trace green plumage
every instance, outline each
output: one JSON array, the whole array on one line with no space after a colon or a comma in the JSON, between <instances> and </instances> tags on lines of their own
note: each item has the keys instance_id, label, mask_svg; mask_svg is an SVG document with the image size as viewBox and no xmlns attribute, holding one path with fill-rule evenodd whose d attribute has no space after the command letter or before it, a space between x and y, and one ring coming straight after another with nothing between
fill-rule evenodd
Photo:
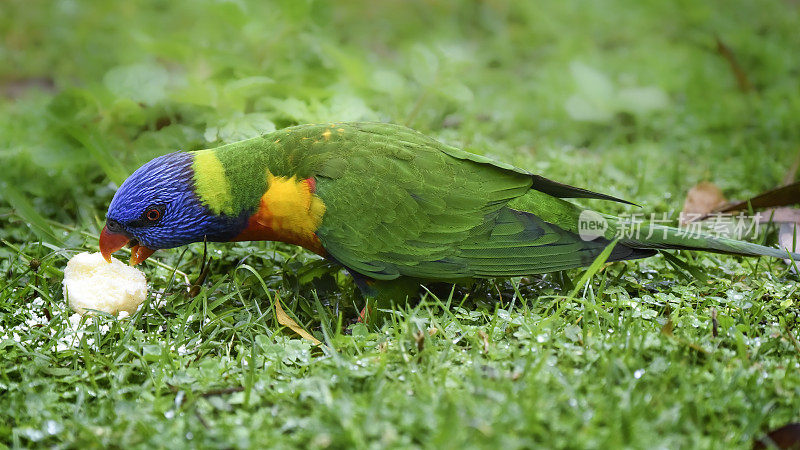
<instances>
[{"instance_id":1,"label":"green plumage","mask_svg":"<svg viewBox=\"0 0 800 450\"><path fill-rule=\"evenodd\" d=\"M584 241L576 234L581 208L560 198L614 198L557 183L509 165L451 147L402 126L380 123L301 125L215 149L229 179L235 204L245 209L255 207L266 188L264 170L278 176L316 179L316 192L327 208L316 234L328 255L358 274L377 280L391 280L402 276L445 281L482 277L516 276L586 266L608 245L616 230L613 220L605 235L593 241ZM786 257L785 252L752 244L709 237L685 238L675 229L667 229L665 238L661 228L648 240L620 240L609 260L633 259L652 255L657 248L696 249L736 254Z\"/></svg>"}]
</instances>

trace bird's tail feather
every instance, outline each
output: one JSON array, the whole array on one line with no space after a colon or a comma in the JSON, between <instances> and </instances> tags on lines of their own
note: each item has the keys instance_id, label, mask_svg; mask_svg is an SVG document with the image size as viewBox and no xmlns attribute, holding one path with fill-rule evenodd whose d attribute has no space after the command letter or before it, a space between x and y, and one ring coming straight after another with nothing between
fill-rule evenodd
<instances>
[{"instance_id":1,"label":"bird's tail feather","mask_svg":"<svg viewBox=\"0 0 800 450\"><path fill-rule=\"evenodd\" d=\"M729 238L712 236L707 234L698 233L683 229L658 225L645 225L638 231L637 235L629 238L620 239L620 243L634 248L645 249L664 249L697 250L743 256L766 256L786 259L790 258L800 262L800 253L789 252L783 249L773 248Z\"/></svg>"}]
</instances>

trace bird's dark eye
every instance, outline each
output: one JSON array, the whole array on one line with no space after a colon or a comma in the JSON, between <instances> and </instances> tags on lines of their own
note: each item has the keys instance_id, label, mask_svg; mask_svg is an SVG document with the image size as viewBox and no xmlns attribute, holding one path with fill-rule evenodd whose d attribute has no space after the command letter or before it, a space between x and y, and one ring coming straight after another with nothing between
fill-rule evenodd
<instances>
[{"instance_id":1,"label":"bird's dark eye","mask_svg":"<svg viewBox=\"0 0 800 450\"><path fill-rule=\"evenodd\" d=\"M153 225L159 222L163 216L165 209L165 205L151 205L145 209L141 219L145 224L149 225Z\"/></svg>"},{"instance_id":2,"label":"bird's dark eye","mask_svg":"<svg viewBox=\"0 0 800 450\"><path fill-rule=\"evenodd\" d=\"M157 222L161 217L161 211L157 208L151 208L153 209L149 209L146 213L146 217L148 221L153 222Z\"/></svg>"},{"instance_id":3,"label":"bird's dark eye","mask_svg":"<svg viewBox=\"0 0 800 450\"><path fill-rule=\"evenodd\" d=\"M135 227L143 227L152 226L158 224L163 217L165 210L165 205L149 205L144 211L139 218L128 223L128 226Z\"/></svg>"}]
</instances>

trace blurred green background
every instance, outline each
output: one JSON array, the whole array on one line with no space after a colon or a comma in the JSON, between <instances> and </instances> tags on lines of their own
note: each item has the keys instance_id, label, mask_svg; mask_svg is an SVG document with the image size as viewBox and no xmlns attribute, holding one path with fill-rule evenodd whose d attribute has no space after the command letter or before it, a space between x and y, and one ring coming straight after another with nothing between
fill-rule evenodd
<instances>
[{"instance_id":1,"label":"blurred green background","mask_svg":"<svg viewBox=\"0 0 800 450\"><path fill-rule=\"evenodd\" d=\"M204 148L297 123L333 120L376 120L403 123L458 146L498 157L553 177L659 206L658 194L672 193L671 208L685 189L699 179L712 177L729 193L741 197L775 185L798 142L800 39L796 4L786 1L697 2L625 1L580 2L447 1L321 2L302 0L263 2L227 1L170 2L8 1L2 4L0 157L4 179L35 197L47 214L64 221L85 221L109 199L108 182L118 183L140 163L171 150ZM728 61L718 52L716 38L732 50L753 89L743 94Z\"/></svg>"},{"instance_id":2,"label":"blurred green background","mask_svg":"<svg viewBox=\"0 0 800 450\"><path fill-rule=\"evenodd\" d=\"M797 289L781 268L708 255L690 257L690 264L711 278L700 283L660 258L614 266L609 284L564 303L556 282L546 277L514 293L509 284L491 285L457 310L430 303L396 316L394 324L378 332L336 321L340 304L354 310L358 300L347 278L327 272L327 286L293 275L315 259L283 244L216 245L214 269L198 301L186 297L162 268L146 267L152 287L171 295L164 309L148 308L130 324L103 318L112 330L73 350L56 351L53 336L66 329L59 273L69 255L93 248L113 191L139 164L169 151L207 148L303 122L372 120L405 124L450 144L500 159L554 179L635 201L648 212L678 213L687 189L703 179L715 182L731 198L745 198L780 184L800 144L800 5L792 0L405 1L153 1L3 0L0 6L0 269L5 275L0 296L1 408L0 445L173 445L229 446L280 444L313 447L423 446L582 447L748 447L755 436L798 417L797 350L783 333L796 316ZM319 337L328 330L339 353L314 354L307 344L276 333L267 295L282 288L289 311ZM196 275L203 246L192 246L184 261L177 250L153 258ZM37 296L55 313L37 329L23 310ZM494 292L509 298L519 294L522 309L497 309ZM197 393L244 385L247 397ZM611 213L625 210L622 205L592 203ZM419 333L440 329L420 348ZM720 337L709 329L719 309ZM240 270L246 257L254 269Z\"/></svg>"}]
</instances>

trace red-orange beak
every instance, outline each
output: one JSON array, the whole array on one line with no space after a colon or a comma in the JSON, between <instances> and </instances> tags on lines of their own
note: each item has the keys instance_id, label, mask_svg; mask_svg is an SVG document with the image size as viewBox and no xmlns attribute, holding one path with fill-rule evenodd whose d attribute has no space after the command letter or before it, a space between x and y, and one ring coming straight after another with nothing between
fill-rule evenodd
<instances>
[{"instance_id":1,"label":"red-orange beak","mask_svg":"<svg viewBox=\"0 0 800 450\"><path fill-rule=\"evenodd\" d=\"M144 261L153 254L155 250L140 245L136 245L131 248L131 256L129 262L130 266L134 266Z\"/></svg>"},{"instance_id":2,"label":"red-orange beak","mask_svg":"<svg viewBox=\"0 0 800 450\"><path fill-rule=\"evenodd\" d=\"M105 259L110 263L112 254L127 245L132 240L123 234L108 231L107 227L104 227L100 234L99 243L100 252ZM156 251L142 245L134 245L131 249L130 265L137 265L145 260Z\"/></svg>"},{"instance_id":3,"label":"red-orange beak","mask_svg":"<svg viewBox=\"0 0 800 450\"><path fill-rule=\"evenodd\" d=\"M100 234L99 241L99 246L101 254L108 263L111 263L111 254L124 247L130 240L128 237L122 234L118 233L109 232L105 225Z\"/></svg>"}]
</instances>

